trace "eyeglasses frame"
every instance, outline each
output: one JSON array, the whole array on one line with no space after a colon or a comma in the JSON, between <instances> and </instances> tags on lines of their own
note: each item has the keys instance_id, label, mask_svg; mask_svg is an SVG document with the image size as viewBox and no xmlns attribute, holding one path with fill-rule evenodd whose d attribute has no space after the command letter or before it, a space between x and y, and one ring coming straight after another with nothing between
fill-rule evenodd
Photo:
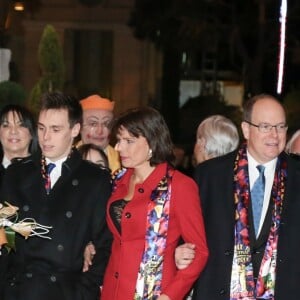
<instances>
[{"instance_id":1,"label":"eyeglasses frame","mask_svg":"<svg viewBox=\"0 0 300 300\"><path fill-rule=\"evenodd\" d=\"M287 131L288 130L288 126L286 124L282 123L276 124L277 125L272 125L268 123L263 123L255 124L249 121L245 120L243 121L247 123L249 123L248 124L257 128L258 128L259 131L263 133L267 133L271 132L273 128L275 128L277 132L282 133ZM260 126L264 124L267 125L269 129L270 130L264 131L262 130L264 130L263 127ZM284 124L284 127L282 128L278 127L282 125Z\"/></svg>"}]
</instances>

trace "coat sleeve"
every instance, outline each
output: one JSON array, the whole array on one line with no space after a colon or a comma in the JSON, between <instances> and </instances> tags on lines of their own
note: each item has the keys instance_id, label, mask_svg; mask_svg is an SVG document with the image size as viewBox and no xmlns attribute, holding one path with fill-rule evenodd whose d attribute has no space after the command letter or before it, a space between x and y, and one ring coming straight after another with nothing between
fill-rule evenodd
<instances>
[{"instance_id":1,"label":"coat sleeve","mask_svg":"<svg viewBox=\"0 0 300 300\"><path fill-rule=\"evenodd\" d=\"M208 250L206 241L204 225L200 203L198 188L195 182L190 178L189 178L180 174L179 178L174 176L172 184L172 193L173 205L175 213L175 219L179 228L181 237L184 242L192 243L195 244L195 257L192 263L186 268L181 270L177 270L174 280L163 290L163 293L169 296L171 300L183 299L186 294L187 294L205 266L208 258Z\"/></svg>"},{"instance_id":2,"label":"coat sleeve","mask_svg":"<svg viewBox=\"0 0 300 300\"><path fill-rule=\"evenodd\" d=\"M10 193L9 187L11 186L9 183L9 178L17 172L11 173L13 172L9 172L14 166L11 165L8 169L9 171L3 172L1 174L0 183L1 181L0 188L0 203L4 205L6 201L10 203L11 204L15 205L17 204L13 202L11 197L9 197ZM0 251L1 251L0 258L0 300L4 297L3 293L5 288L5 276L9 266L11 260L11 256L4 246L3 246L1 250L1 247L0 245ZM13 182L15 182L15 179L13 179Z\"/></svg>"},{"instance_id":3,"label":"coat sleeve","mask_svg":"<svg viewBox=\"0 0 300 300\"><path fill-rule=\"evenodd\" d=\"M97 294L100 290L100 287L103 283L104 274L111 250L112 236L107 226L106 219L105 215L107 202L110 196L111 192L110 173L105 173L102 178L97 184L99 187L97 191L97 198L93 211L91 220L92 234L92 238L91 240L95 247L96 253L93 259L93 263L87 272L82 273L81 279L81 283L80 287L81 291L82 299L91 299L86 297L87 294L95 295L95 287L97 290Z\"/></svg>"}]
</instances>

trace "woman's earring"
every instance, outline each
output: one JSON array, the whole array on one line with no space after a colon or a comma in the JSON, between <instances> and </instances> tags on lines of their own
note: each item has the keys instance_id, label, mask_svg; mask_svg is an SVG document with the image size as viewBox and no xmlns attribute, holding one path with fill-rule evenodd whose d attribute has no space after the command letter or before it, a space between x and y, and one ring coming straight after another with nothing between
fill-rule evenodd
<instances>
[{"instance_id":1,"label":"woman's earring","mask_svg":"<svg viewBox=\"0 0 300 300\"><path fill-rule=\"evenodd\" d=\"M151 159L152 157L152 149L149 149L148 155L148 159Z\"/></svg>"}]
</instances>

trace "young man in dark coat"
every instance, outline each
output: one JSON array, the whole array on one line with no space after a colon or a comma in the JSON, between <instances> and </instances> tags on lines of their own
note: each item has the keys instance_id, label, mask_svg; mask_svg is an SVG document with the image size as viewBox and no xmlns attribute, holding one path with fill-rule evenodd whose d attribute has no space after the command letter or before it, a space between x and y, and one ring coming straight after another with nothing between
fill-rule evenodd
<instances>
[{"instance_id":1,"label":"young man in dark coat","mask_svg":"<svg viewBox=\"0 0 300 300\"><path fill-rule=\"evenodd\" d=\"M242 130L246 141L238 150L225 156L209 160L199 165L196 170L196 180L199 185L210 256L206 267L194 287L193 300L229 300L274 299L278 300L297 299L299 294L300 270L299 250L300 246L300 163L284 153L287 129L285 112L280 102L270 95L258 95L244 104L244 119L242 123ZM192 245L185 245L177 249L177 257L180 250L183 258L176 257L177 265L180 269L190 261L191 254L186 250ZM257 192L257 186L261 186L261 193Z\"/></svg>"},{"instance_id":2,"label":"young man in dark coat","mask_svg":"<svg viewBox=\"0 0 300 300\"><path fill-rule=\"evenodd\" d=\"M46 239L38 237L31 237L27 240L16 234L16 250L5 257L10 260L10 267L6 272L5 290L1 300L99 300L99 290L110 251L111 237L105 222L105 207L111 191L110 174L106 171L83 160L77 150L72 146L74 138L79 134L82 118L82 110L78 101L71 97L55 92L43 96L38 121L38 137L42 155L36 158L32 157L24 160L9 168L5 174L1 196L1 200L19 207L19 220L26 218L34 218L36 222L52 227L48 235L51 239ZM84 248L91 240L96 248L96 254L92 265L87 272L82 273L83 257ZM49 164L56 164L49 176Z\"/></svg>"}]
</instances>

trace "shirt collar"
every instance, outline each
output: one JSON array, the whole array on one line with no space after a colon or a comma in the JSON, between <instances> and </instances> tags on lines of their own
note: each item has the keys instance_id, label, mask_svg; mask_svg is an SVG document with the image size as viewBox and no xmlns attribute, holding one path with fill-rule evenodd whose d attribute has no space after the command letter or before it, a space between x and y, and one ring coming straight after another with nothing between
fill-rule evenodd
<instances>
[{"instance_id":1,"label":"shirt collar","mask_svg":"<svg viewBox=\"0 0 300 300\"><path fill-rule=\"evenodd\" d=\"M3 156L2 163L3 167L6 169L11 163L11 161L5 156Z\"/></svg>"},{"instance_id":2,"label":"shirt collar","mask_svg":"<svg viewBox=\"0 0 300 300\"><path fill-rule=\"evenodd\" d=\"M265 168L265 172L274 172L274 171L276 167L277 159L278 159L277 157L270 161L266 163L262 164L258 163L249 152L247 149L248 164L249 168L255 168L255 170L258 165L263 165Z\"/></svg>"},{"instance_id":3,"label":"shirt collar","mask_svg":"<svg viewBox=\"0 0 300 300\"><path fill-rule=\"evenodd\" d=\"M61 167L64 162L67 158L68 157L63 157L65 158L62 158L54 162L47 158L46 159L45 157L46 161L47 166L49 163L54 163L58 169L61 169Z\"/></svg>"}]
</instances>

